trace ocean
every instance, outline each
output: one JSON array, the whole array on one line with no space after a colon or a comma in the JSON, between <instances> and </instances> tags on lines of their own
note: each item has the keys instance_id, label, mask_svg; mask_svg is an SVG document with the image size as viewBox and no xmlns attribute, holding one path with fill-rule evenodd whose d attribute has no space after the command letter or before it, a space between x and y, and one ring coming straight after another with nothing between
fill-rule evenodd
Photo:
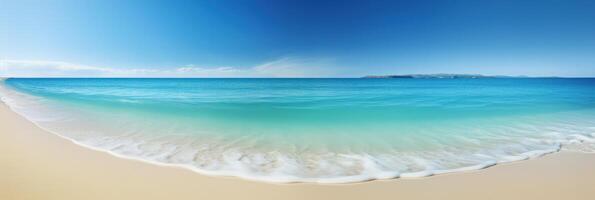
<instances>
[{"instance_id":1,"label":"ocean","mask_svg":"<svg viewBox=\"0 0 595 200\"><path fill-rule=\"evenodd\" d=\"M379 79L339 78L299 79L187 79L149 78L9 78L0 83L0 97L10 108L44 129L85 146L123 157L143 160L157 164L182 166L207 175L233 176L267 182L301 182L342 183L403 177L420 177L452 172L480 169L502 163L527 159L562 150L585 152L595 152L595 78L545 78Z\"/></svg>"}]
</instances>

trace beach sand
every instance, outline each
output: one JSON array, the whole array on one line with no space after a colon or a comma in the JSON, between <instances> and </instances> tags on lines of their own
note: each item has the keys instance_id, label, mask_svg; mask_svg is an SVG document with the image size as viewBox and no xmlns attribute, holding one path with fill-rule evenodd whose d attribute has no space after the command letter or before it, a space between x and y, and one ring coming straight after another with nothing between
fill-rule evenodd
<instances>
[{"instance_id":1,"label":"beach sand","mask_svg":"<svg viewBox=\"0 0 595 200\"><path fill-rule=\"evenodd\" d=\"M309 184L274 184L249 181L231 177L215 177L205 176L182 168L158 166L138 161L119 158L104 152L96 151L79 146L65 139L44 131L22 117L13 112L5 105L0 102L0 200L38 199L51 200L86 199L253 199L376 199L562 199L595 199L595 154L589 154L562 152L531 160L499 165L484 170L455 173L415 179L400 179L350 184L331 185Z\"/></svg>"}]
</instances>

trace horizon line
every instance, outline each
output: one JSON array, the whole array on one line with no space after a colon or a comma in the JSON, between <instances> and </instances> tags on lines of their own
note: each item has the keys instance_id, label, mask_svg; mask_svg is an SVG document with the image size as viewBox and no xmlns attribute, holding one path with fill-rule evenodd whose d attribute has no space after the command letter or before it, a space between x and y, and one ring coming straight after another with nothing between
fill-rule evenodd
<instances>
[{"instance_id":1,"label":"horizon line","mask_svg":"<svg viewBox=\"0 0 595 200\"><path fill-rule=\"evenodd\" d=\"M389 77L385 78L380 77L378 78L365 78L371 76L401 76L399 75L364 75L366 76L342 77L277 77L171 77L165 76L161 77L153 76L115 76L111 77L107 76L49 76L45 77L41 76L0 76L0 79L23 78L32 78L30 79L38 78L57 79L62 78L66 79L70 78L74 79L78 78L99 79L110 79L108 78L121 79L398 79ZM526 79L549 78L595 78L595 76L530 76L520 75L516 76L504 75L489 75L482 78L487 79L493 78L496 79L504 79L508 78L515 79L521 79L526 78ZM454 78L414 78L417 79L456 79ZM414 74L417 75L432 75L430 74ZM461 73L456 75L462 75ZM463 75L469 75L468 73ZM458 79L464 79L463 77Z\"/></svg>"}]
</instances>

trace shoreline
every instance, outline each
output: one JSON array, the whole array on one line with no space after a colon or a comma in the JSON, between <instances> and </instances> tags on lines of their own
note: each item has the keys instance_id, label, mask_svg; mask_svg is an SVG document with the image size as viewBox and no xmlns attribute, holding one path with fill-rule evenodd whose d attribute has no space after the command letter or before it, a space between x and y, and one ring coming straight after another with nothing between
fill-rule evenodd
<instances>
[{"instance_id":1,"label":"shoreline","mask_svg":"<svg viewBox=\"0 0 595 200\"><path fill-rule=\"evenodd\" d=\"M180 167L160 164L154 165L147 164L145 160L124 158L112 154L104 150L89 149L78 145L70 139L42 130L36 125L14 112L5 103L0 103L0 119L3 125L0 130L3 151L7 154L1 157L1 177L9 177L0 182L0 197L7 195L8 199L69 199L75 197L66 193L74 192L70 189L78 188L82 191L97 191L91 185L96 182L107 181L112 184L114 180L103 180L107 178L97 175L97 170L108 177L122 177L123 182L131 182L135 184L115 184L124 188L122 192L130 195L129 199L144 196L149 199L154 198L133 188L163 186L159 181L168 180L174 185L160 191L167 193L182 190L186 192L184 196L167 196L172 197L187 198L201 196L211 198L241 198L249 194L262 199L289 198L301 199L300 193L309 193L311 198L340 197L346 199L359 199L369 196L387 197L399 196L424 199L430 197L438 198L442 195L458 191L452 187L461 187L479 191L510 190L510 184L528 181L519 179L514 176L504 174L510 180L498 181L502 175L497 173L509 172L522 177L528 173L536 175L538 179L549 178L541 181L529 181L528 186L548 183L553 188L539 187L529 191L498 194L509 198L524 194L530 198L536 195L554 199L556 195L566 198L570 195L576 195L574 199L588 199L595 196L595 191L589 191L589 185L595 185L595 175L590 175L595 164L595 154L561 152L526 161L500 164L486 169L444 174L421 178L403 178L392 180L378 180L358 183L332 184L301 183L295 184L275 184L243 180L235 177L207 176ZM56 172L63 172L62 175L97 176L80 182L63 183L63 187L57 188L50 187L44 190L38 187L57 181L65 177L53 177ZM159 174L160 178L140 176L132 177L126 173L136 170ZM458 197L473 199L483 197L476 192L464 192L459 190ZM536 174L530 165L536 165L538 169L543 168L548 173ZM32 190L38 190L39 198L24 198L31 195ZM66 164L80 161L80 168ZM74 159L72 154L84 154L82 158ZM266 193L271 190L280 190L276 195ZM237 193L228 193L227 187L232 187ZM221 192L200 189L206 186ZM432 189L431 195L421 194L428 189ZM72 168L77 168L78 173L69 171ZM107 198L106 193L96 198ZM104 167L112 169L102 173ZM185 183L192 183L196 187L190 187ZM88 165L99 162L99 166ZM53 168L45 169L49 165L55 166ZM558 173L560 170L568 172L562 174ZM61 154L71 155L61 158ZM39 154L43 159L37 161ZM361 190L367 190L370 192L357 192ZM121 198L121 196L112 196L112 198ZM556 173L562 178L555 178ZM573 178L570 182L563 180ZM569 186L575 185L571 188L562 189ZM104 191L109 193L113 188ZM478 180L484 184L477 184ZM28 174L33 171L38 173Z\"/></svg>"},{"instance_id":2,"label":"shoreline","mask_svg":"<svg viewBox=\"0 0 595 200\"><path fill-rule=\"evenodd\" d=\"M396 179L422 179L428 177L460 173L483 170L489 168L499 165L524 161L539 158L547 155L562 152L561 146L554 150L544 151L533 151L525 152L523 157L516 160L497 162L489 162L467 167L435 171L430 173L426 171L400 174L392 178L349 179L352 177L342 178L305 181L297 181L281 179L264 179L257 176L251 177L251 176L229 175L233 173L225 171L214 171L202 170L188 165L171 163L166 163L135 157L123 155L107 150L87 145L70 138L63 136L58 133L48 130L29 120L24 116L14 110L0 99L0 105L6 108L15 114L31 123L37 128L45 132L49 133L80 147L99 152L108 154L120 159L135 161L163 167L171 167L183 170L188 170L201 175L213 177L220 177L235 178L248 181L272 184L333 184L337 185L344 184L354 184L375 181L388 181Z\"/></svg>"},{"instance_id":3,"label":"shoreline","mask_svg":"<svg viewBox=\"0 0 595 200\"><path fill-rule=\"evenodd\" d=\"M62 135L56 132L48 130L28 119L5 103L3 99L0 99L0 104L15 114L31 123L37 128L45 132L52 134L83 148L99 152L106 153L117 158L141 162L148 164L165 167L172 167L191 171L205 176L218 177L228 177L257 182L273 184L297 184L301 183L306 184L354 184L375 181L382 181L398 179L421 179L427 177L464 172L482 170L499 165L535 159L546 155L560 152L562 150L561 146L551 150L536 150L526 152L518 156L520 158L513 160L488 162L466 167L443 170L424 171L405 173L399 174L393 177L373 178L365 178L343 177L332 179L297 180L291 179L285 179L273 178L267 179L257 176L242 175L241 173L237 173L226 171L210 171L197 168L190 165L171 163L167 163L145 159L138 157L129 156L116 153L109 150L99 148L85 144L68 137Z\"/></svg>"}]
</instances>

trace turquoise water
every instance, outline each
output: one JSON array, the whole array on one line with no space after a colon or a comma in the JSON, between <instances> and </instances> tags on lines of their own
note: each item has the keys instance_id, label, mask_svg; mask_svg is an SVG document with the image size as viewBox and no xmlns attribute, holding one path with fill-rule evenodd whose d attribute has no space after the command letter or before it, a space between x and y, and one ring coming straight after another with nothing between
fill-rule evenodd
<instances>
[{"instance_id":1,"label":"turquoise water","mask_svg":"<svg viewBox=\"0 0 595 200\"><path fill-rule=\"evenodd\" d=\"M14 110L46 129L85 145L129 157L165 164L181 165L203 173L218 175L229 175L252 179L281 182L349 182L388 178L426 176L440 173L483 168L498 163L525 159L564 149L591 152L595 149L595 79L529 79L517 78L455 79L16 79L6 79L0 89L0 96Z\"/></svg>"}]
</instances>

